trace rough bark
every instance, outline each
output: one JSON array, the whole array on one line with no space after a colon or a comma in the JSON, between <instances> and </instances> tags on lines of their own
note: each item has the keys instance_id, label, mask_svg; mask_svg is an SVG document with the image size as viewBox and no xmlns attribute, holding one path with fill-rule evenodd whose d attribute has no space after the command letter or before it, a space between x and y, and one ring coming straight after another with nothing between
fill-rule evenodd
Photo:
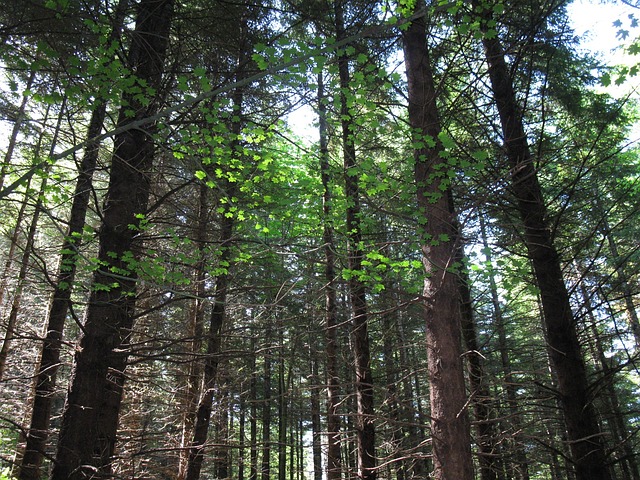
<instances>
[{"instance_id":1,"label":"rough bark","mask_svg":"<svg viewBox=\"0 0 640 480\"><path fill-rule=\"evenodd\" d=\"M421 17L414 20L402 34L408 85L409 119L416 141L425 145L415 150L414 178L416 183L419 214L424 228L421 232L423 263L426 275L423 293L423 305L426 322L427 360L430 384L431 424L434 469L433 478L445 480L472 480L473 466L470 445L470 428L466 410L467 402L462 362L460 304L456 274L451 271L455 260L457 239L450 187L447 178L437 175L446 165L441 155L443 149L439 141L440 125L436 102L436 94L427 44L425 18ZM424 2L417 2L416 10L420 10Z\"/></svg>"},{"instance_id":2,"label":"rough bark","mask_svg":"<svg viewBox=\"0 0 640 480\"><path fill-rule=\"evenodd\" d=\"M376 476L374 408L373 378L372 379L368 325L368 310L365 286L356 273L348 279L348 288L351 307L351 334L355 368L355 381L357 412L355 420L357 447L358 477L365 480L375 480ZM350 87L350 78L348 58L343 54L338 57L338 66L340 90L340 109L344 166L345 194L347 200L346 215L347 247L347 261L349 270L359 273L362 269L363 252L361 247L362 239L359 182L359 176L356 170L356 153L353 135L353 119L347 103L346 92ZM335 22L337 41L346 38L344 23L343 0L337 0L335 4Z\"/></svg>"},{"instance_id":3,"label":"rough bark","mask_svg":"<svg viewBox=\"0 0 640 480\"><path fill-rule=\"evenodd\" d=\"M603 440L592 403L593 398L588 382L568 293L563 277L559 256L555 248L547 222L547 211L524 128L522 114L517 103L503 49L499 39L485 35L482 41L487 59L490 80L500 119L503 134L505 151L511 168L511 184L524 230L524 238L540 292L543 314L543 321L551 365L556 375L558 394L564 418L571 455L578 480L610 480ZM476 1L474 5L485 25L491 14Z\"/></svg>"},{"instance_id":4,"label":"rough bark","mask_svg":"<svg viewBox=\"0 0 640 480\"><path fill-rule=\"evenodd\" d=\"M136 291L136 275L126 259L127 254L139 259L139 253L135 239L139 233L129 226L140 224L137 215L145 212L150 189L150 172L154 157L154 125L150 123L143 128L131 129L117 135L99 235L99 254L100 267L94 274L93 285L81 338L76 349L74 365L64 410L55 463L51 478L57 480L71 480L110 475L112 458L115 446L119 410L122 397L128 351L128 343L133 325ZM140 4L128 62L137 78L146 81L150 87L160 90L163 67L168 41L173 5L172 0L143 0ZM131 122L147 119L157 111L159 96L145 106L133 95L125 92L117 126L122 127Z\"/></svg>"},{"instance_id":5,"label":"rough bark","mask_svg":"<svg viewBox=\"0 0 640 480\"><path fill-rule=\"evenodd\" d=\"M62 246L59 267L48 313L45 337L43 343L39 363L36 369L35 380L35 394L24 456L22 461L19 480L35 480L40 478L40 470L46 445L49 435L48 430L51 416L53 397L57 381L57 373L60 363L60 352L65 322L69 307L73 283L75 279L77 264L76 259L82 240L82 234L89 205L93 176L97 164L100 142L93 140L100 135L106 115L106 103L98 100L92 112L86 136L86 146L79 168L65 239ZM128 0L121 0L116 8L115 22L111 36L112 41L119 36L126 9L128 5Z\"/></svg>"}]
</instances>

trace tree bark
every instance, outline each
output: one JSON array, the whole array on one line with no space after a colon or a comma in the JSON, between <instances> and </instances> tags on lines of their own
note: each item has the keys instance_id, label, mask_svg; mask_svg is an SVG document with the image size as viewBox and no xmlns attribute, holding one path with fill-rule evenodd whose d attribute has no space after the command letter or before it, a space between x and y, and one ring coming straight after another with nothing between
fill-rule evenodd
<instances>
[{"instance_id":1,"label":"tree bark","mask_svg":"<svg viewBox=\"0 0 640 480\"><path fill-rule=\"evenodd\" d=\"M499 454L495 428L495 420L491 418L491 409L489 403L492 397L486 384L484 367L478 341L468 273L463 263L465 254L462 245L459 245L457 258L462 270L459 275L458 280L461 303L461 325L464 342L467 350L466 354L468 365L468 372L473 407L476 424L478 456L481 480L497 480L498 474L502 468Z\"/></svg>"},{"instance_id":2,"label":"tree bark","mask_svg":"<svg viewBox=\"0 0 640 480\"><path fill-rule=\"evenodd\" d=\"M210 220L209 188L204 182L200 182L199 189L198 222L195 234L198 247L198 260L194 268L195 297L189 311L189 321L188 326L190 341L190 352L192 358L187 367L186 384L184 388L181 447L177 479L182 480L186 478L190 454L190 444L193 439L198 404L202 383L203 366L201 356L204 333L205 309L206 302L205 295L206 263L205 259L208 236L207 231L207 226Z\"/></svg>"},{"instance_id":3,"label":"tree bark","mask_svg":"<svg viewBox=\"0 0 640 480\"><path fill-rule=\"evenodd\" d=\"M521 480L529 480L528 463L526 451L514 432L521 432L522 419L517 400L517 386L514 379L510 356L508 351L504 317L503 318L494 271L491 251L488 241L484 218L481 213L479 219L482 241L485 253L485 261L490 271L488 276L491 301L493 311L492 320L497 334L503 379L512 430L514 434L513 443L515 462L510 462L516 479Z\"/></svg>"},{"instance_id":4,"label":"tree bark","mask_svg":"<svg viewBox=\"0 0 640 480\"><path fill-rule=\"evenodd\" d=\"M551 365L556 374L559 399L564 418L571 455L578 480L609 480L610 476L601 432L597 423L586 373L568 293L563 277L559 256L555 248L547 222L547 211L523 124L523 119L517 103L503 48L498 38L485 35L482 40L488 65L489 75L503 132L505 151L511 167L511 185L517 201L517 206L524 229L524 238L541 296L544 326ZM479 14L485 32L487 22L491 17L491 11L484 9L474 0L474 7Z\"/></svg>"},{"instance_id":5,"label":"tree bark","mask_svg":"<svg viewBox=\"0 0 640 480\"><path fill-rule=\"evenodd\" d=\"M226 313L226 301L228 290L228 273L217 276L214 297L214 302L210 318L209 330L207 338L207 351L204 372L203 390L198 406L187 467L186 480L195 480L199 478L204 458L204 449L207 439L213 404L217 376L220 359L222 338L221 333ZM231 252L230 243L232 239L234 224L233 216L221 215L220 246L221 244L220 264L229 265L231 258Z\"/></svg>"},{"instance_id":6,"label":"tree bark","mask_svg":"<svg viewBox=\"0 0 640 480\"><path fill-rule=\"evenodd\" d=\"M351 334L355 368L355 381L357 412L355 420L357 446L358 478L365 480L376 480L376 474L374 408L374 398L368 327L368 310L365 284L359 279L358 274L362 269L363 250L361 245L362 236L359 183L359 176L357 172L355 143L353 136L353 118L347 102L346 93L350 87L350 78L348 58L343 54L338 57L338 66L340 90L340 109L344 163L345 195L347 200L346 215L347 247L348 267L352 274L348 281L349 296L351 307ZM344 22L343 0L336 0L335 5L335 22L337 41L346 38Z\"/></svg>"},{"instance_id":7,"label":"tree bark","mask_svg":"<svg viewBox=\"0 0 640 480\"><path fill-rule=\"evenodd\" d=\"M451 271L456 258L456 246L458 241L449 180L444 174L448 168L442 156L443 149L439 140L440 126L436 102L436 95L427 43L425 17L414 19L402 34L408 83L409 121L415 136L414 141L425 146L414 150L415 163L414 176L417 188L417 199L423 232L421 231L423 263L426 275L423 294L423 305L426 322L427 360L430 385L431 422L434 469L433 477L442 480L470 480L474 477L470 443L470 428L466 412L467 400L461 356L461 324L460 301L456 275ZM424 6L423 2L417 2L416 12Z\"/></svg>"},{"instance_id":8,"label":"tree bark","mask_svg":"<svg viewBox=\"0 0 640 480\"><path fill-rule=\"evenodd\" d=\"M74 366L63 415L55 463L51 477L55 480L74 480L110 474L118 424L118 415L122 397L128 351L128 344L133 324L136 290L136 275L127 259L128 255L139 258L136 241L138 233L131 225L140 225L140 215L145 213L150 189L149 173L154 159L154 125L150 123L145 127L129 130L117 135L99 237L99 269L95 272L82 335L76 350ZM143 0L140 4L128 62L137 78L156 90L160 90L173 7L173 0ZM118 127L148 118L158 110L160 97L156 97L147 105L142 105L135 95L124 92Z\"/></svg>"},{"instance_id":9,"label":"tree bark","mask_svg":"<svg viewBox=\"0 0 640 480\"><path fill-rule=\"evenodd\" d=\"M335 248L333 230L331 221L332 207L331 177L330 173L328 144L326 99L324 91L324 79L321 71L318 75L318 106L320 149L320 161L321 179L323 187L323 238L325 267L324 271L325 325L327 393L327 480L339 480L342 475L340 436L341 423L338 411L340 400L340 382L337 356L338 352L337 333L338 321L337 316L335 258Z\"/></svg>"},{"instance_id":10,"label":"tree bark","mask_svg":"<svg viewBox=\"0 0 640 480\"><path fill-rule=\"evenodd\" d=\"M82 240L82 235L91 193L93 176L97 163L100 143L94 140L100 135L106 115L106 101L98 101L92 112L86 136L86 147L80 165L72 202L67 231L62 247L62 252L48 314L45 336L35 376L35 393L25 452L21 465L19 480L40 480L40 470L46 445L49 435L48 430L51 416L53 397L57 381L57 374L60 363L60 352L65 322L69 307L72 289L77 267L77 257ZM121 0L118 4L115 15L115 23L110 37L113 41L119 36L129 0Z\"/></svg>"}]
</instances>

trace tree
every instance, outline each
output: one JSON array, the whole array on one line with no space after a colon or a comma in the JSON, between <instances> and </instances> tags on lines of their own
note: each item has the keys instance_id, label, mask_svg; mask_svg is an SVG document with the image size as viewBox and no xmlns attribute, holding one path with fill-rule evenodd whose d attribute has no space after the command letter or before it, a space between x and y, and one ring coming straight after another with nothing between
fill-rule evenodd
<instances>
[{"instance_id":1,"label":"tree","mask_svg":"<svg viewBox=\"0 0 640 480\"><path fill-rule=\"evenodd\" d=\"M421 229L423 263L425 271L423 298L424 313L427 324L427 352L430 385L431 421L434 462L434 477L440 479L473 479L473 469L471 457L469 425L466 412L467 397L462 367L460 300L455 272L456 250L459 241L452 201L451 182L447 174L446 153L441 142L441 130L436 103L437 91L434 84L426 35L426 22L423 15L413 20L402 34L408 85L409 119L412 129L415 148L414 171L420 218L418 222ZM415 11L420 12L424 5L418 4Z\"/></svg>"},{"instance_id":2,"label":"tree","mask_svg":"<svg viewBox=\"0 0 640 480\"><path fill-rule=\"evenodd\" d=\"M95 470L105 475L109 472L115 445L119 410L124 382L129 338L134 318L136 280L132 262L137 258L135 236L144 226L144 216L150 188L149 174L155 156L154 125L149 123L142 128L126 131L116 136L109 183L100 232L99 266L94 275L91 295L81 338L76 351L73 373L63 415L52 479L87 478ZM147 119L160 107L159 96L173 5L171 0L146 0L141 3L129 55L129 65L139 85L153 90L157 97L142 102L147 97L124 92L118 122L121 127L132 121Z\"/></svg>"},{"instance_id":3,"label":"tree","mask_svg":"<svg viewBox=\"0 0 640 480\"><path fill-rule=\"evenodd\" d=\"M482 41L486 55L489 74L502 128L505 148L512 172L511 182L524 230L524 238L533 267L542 302L543 319L551 364L556 374L559 398L564 416L569 444L578 479L610 479L602 435L597 424L584 363L577 335L568 292L563 277L559 256L553 244L547 224L547 211L522 120L522 115L518 107L503 49L497 36L488 34L488 25L493 15L493 5L475 1L474 8L482 23L484 35Z\"/></svg>"}]
</instances>

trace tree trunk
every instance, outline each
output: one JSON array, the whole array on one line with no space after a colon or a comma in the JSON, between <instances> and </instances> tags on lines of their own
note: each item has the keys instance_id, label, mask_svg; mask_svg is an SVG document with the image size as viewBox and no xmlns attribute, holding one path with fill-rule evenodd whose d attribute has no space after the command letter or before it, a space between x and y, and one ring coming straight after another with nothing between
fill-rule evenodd
<instances>
[{"instance_id":1,"label":"tree trunk","mask_svg":"<svg viewBox=\"0 0 640 480\"><path fill-rule=\"evenodd\" d=\"M357 272L361 271L363 258L359 182L357 171L352 112L347 103L346 91L350 89L350 77L348 59L343 53L338 59L338 66L340 90L340 109L344 163L345 195L347 200L346 215L347 247L348 266L349 270L357 273L350 276L348 283L349 297L351 306L352 344L355 367L355 382L357 409L357 414L355 419L357 446L358 478L365 480L376 480L374 408L373 382L371 368L366 291L364 283L358 278ZM343 0L336 0L335 5L335 20L337 41L343 40L346 36L344 23Z\"/></svg>"},{"instance_id":2,"label":"tree trunk","mask_svg":"<svg viewBox=\"0 0 640 480\"><path fill-rule=\"evenodd\" d=\"M29 75L22 98L21 103L15 118L14 123L7 147L3 162L0 168L0 192L3 189L5 176L7 175L7 170L12 161L19 133L23 122L26 117L26 107L30 96L28 93L31 89L36 76L36 71L32 70ZM2 301L4 291L0 290L0 304Z\"/></svg>"},{"instance_id":3,"label":"tree trunk","mask_svg":"<svg viewBox=\"0 0 640 480\"><path fill-rule=\"evenodd\" d=\"M154 159L154 125L150 124L142 128L132 129L117 135L99 237L99 254L100 268L95 273L82 336L76 350L73 372L64 410L55 463L51 478L55 480L84 479L98 474L109 476L111 469L111 461L115 446L119 410L123 392L124 374L128 353L128 344L133 324L136 290L136 275L127 260L129 254L136 260L140 256L135 239L139 232L129 227L140 223L139 215L145 212L150 189L149 173ZM129 64L137 78L146 82L152 88L160 90L173 6L172 0L143 0L140 5L129 53ZM136 96L125 92L118 122L121 127L133 121L143 120L154 114L159 107L159 98L154 99L145 107Z\"/></svg>"},{"instance_id":4,"label":"tree trunk","mask_svg":"<svg viewBox=\"0 0 640 480\"><path fill-rule=\"evenodd\" d=\"M43 178L36 196L36 201L26 237L26 243L23 250L17 280L16 288L13 297L10 311L7 321L7 328L0 352L0 380L3 380L11 344L15 336L15 330L26 280L40 215L43 210L43 200L46 194L48 179L49 167L46 167ZM52 156L57 145L57 141L63 117L66 113L66 96L62 103L48 154ZM29 198L29 189L27 188L24 199L12 238L10 250L12 250L17 246L21 220L24 215ZM41 156L42 145L44 138L44 129L40 134L35 148L34 157L38 160ZM43 124L47 123L51 106L47 106ZM11 252L7 262L11 262Z\"/></svg>"},{"instance_id":5,"label":"tree trunk","mask_svg":"<svg viewBox=\"0 0 640 480\"><path fill-rule=\"evenodd\" d=\"M280 332L280 340L278 357L278 480L286 480L287 452L288 409L287 406L285 372L283 332L281 327Z\"/></svg>"},{"instance_id":6,"label":"tree trunk","mask_svg":"<svg viewBox=\"0 0 640 480\"><path fill-rule=\"evenodd\" d=\"M228 291L228 273L217 276L214 297L214 302L210 318L209 332L207 338L207 350L204 371L203 391L198 406L187 467L186 480L195 480L199 478L204 456L204 449L207 439L214 397L218 368L220 360L222 336L221 331L226 315L226 299ZM232 258L230 243L232 239L234 224L234 217L222 214L221 218L220 247L220 264L228 266ZM232 196L232 189L230 185L227 189Z\"/></svg>"},{"instance_id":7,"label":"tree trunk","mask_svg":"<svg viewBox=\"0 0 640 480\"><path fill-rule=\"evenodd\" d=\"M263 375L263 394L262 417L262 455L260 471L261 475L261 480L269 480L270 476L270 467L271 445L270 437L271 423L271 328L271 319L267 319L267 323L265 331L265 341Z\"/></svg>"},{"instance_id":8,"label":"tree trunk","mask_svg":"<svg viewBox=\"0 0 640 480\"><path fill-rule=\"evenodd\" d=\"M488 277L491 300L493 311L493 324L497 334L498 342L498 349L500 355L504 386L506 393L510 422L514 433L513 444L516 460L512 466L515 476L519 480L529 480L527 453L517 437L517 432L521 431L522 420L517 400L517 386L514 379L508 350L507 335L505 329L505 324L500 303L493 265L491 251L488 241L484 218L481 213L479 219L481 234L485 255L485 262L490 270Z\"/></svg>"},{"instance_id":9,"label":"tree trunk","mask_svg":"<svg viewBox=\"0 0 640 480\"><path fill-rule=\"evenodd\" d=\"M602 231L607 240L612 257L613 262L616 270L616 275L620 285L625 304L628 322L635 340L636 349L640 350L640 322L633 299L634 293L629 283L625 270L624 261L619 254L616 240L612 233L607 219L603 217L603 222ZM596 200L596 204L600 203Z\"/></svg>"},{"instance_id":10,"label":"tree trunk","mask_svg":"<svg viewBox=\"0 0 640 480\"><path fill-rule=\"evenodd\" d=\"M331 218L332 212L332 199L328 144L326 98L324 92L324 79L321 71L318 75L318 106L320 149L320 161L321 179L323 187L323 236L325 268L324 272L325 324L327 388L327 480L339 480L342 475L340 436L341 423L338 411L340 400L340 382L337 355L338 350L337 337L338 322L337 317L335 258L335 245Z\"/></svg>"},{"instance_id":11,"label":"tree trunk","mask_svg":"<svg viewBox=\"0 0 640 480\"><path fill-rule=\"evenodd\" d=\"M195 235L198 248L198 260L194 268L195 298L189 311L189 321L188 326L190 341L189 347L192 358L187 367L186 385L184 387L181 447L177 480L184 480L187 474L190 452L190 444L193 439L198 404L202 383L203 366L201 356L204 333L205 309L206 301L205 297L206 263L205 257L208 237L207 228L210 218L209 192L210 188L202 181L199 186L198 220Z\"/></svg>"},{"instance_id":12,"label":"tree trunk","mask_svg":"<svg viewBox=\"0 0 640 480\"><path fill-rule=\"evenodd\" d=\"M423 294L423 304L426 321L427 359L430 385L431 423L434 468L433 477L440 480L470 480L474 477L470 443L470 428L466 410L467 399L462 364L460 302L456 274L451 271L456 258L458 235L455 227L450 184L447 177L439 177L438 173L448 167L441 155L443 149L439 139L440 127L426 35L426 23L423 16L412 22L402 34L408 85L409 120L417 142L425 145L415 150L415 176L419 210L424 228L421 232L423 261L426 275ZM420 10L424 2L418 2L415 9Z\"/></svg>"},{"instance_id":13,"label":"tree trunk","mask_svg":"<svg viewBox=\"0 0 640 480\"><path fill-rule=\"evenodd\" d=\"M557 377L558 394L564 418L572 460L575 466L578 480L610 480L602 436L597 422L587 378L585 365L581 353L568 293L563 277L559 256L554 246L547 222L547 211L523 125L522 114L519 110L501 43L497 37L490 38L486 35L482 39L487 59L490 79L502 127L506 154L511 166L511 185L517 201L517 206L524 229L524 238L533 267L542 302L543 318L550 361ZM480 14L485 30L487 20L491 20L491 10L483 11L476 0L474 7Z\"/></svg>"},{"instance_id":14,"label":"tree trunk","mask_svg":"<svg viewBox=\"0 0 640 480\"><path fill-rule=\"evenodd\" d=\"M318 353L313 345L313 340L311 337L309 341L310 364L311 370L311 386L310 399L312 438L313 480L322 480L323 476L322 461L322 432L320 412L320 392L321 390L318 372Z\"/></svg>"},{"instance_id":15,"label":"tree trunk","mask_svg":"<svg viewBox=\"0 0 640 480\"><path fill-rule=\"evenodd\" d=\"M491 417L491 409L489 403L492 397L486 384L484 366L482 362L482 356L478 342L468 273L464 265L464 250L461 244L458 248L458 260L461 270L458 280L461 302L461 323L463 339L467 350L466 355L468 364L469 380L477 434L478 460L480 468L480 480L497 480L498 472L502 469L496 436L495 421Z\"/></svg>"},{"instance_id":16,"label":"tree trunk","mask_svg":"<svg viewBox=\"0 0 640 480\"><path fill-rule=\"evenodd\" d=\"M251 374L250 379L249 400L250 404L250 473L249 480L258 480L258 452L257 429L257 382L256 359L256 337L254 332L250 331L250 370Z\"/></svg>"},{"instance_id":17,"label":"tree trunk","mask_svg":"<svg viewBox=\"0 0 640 480\"><path fill-rule=\"evenodd\" d=\"M58 369L60 365L60 352L65 322L69 307L72 289L77 267L77 258L82 240L82 234L89 205L93 176L97 164L100 142L93 140L101 134L106 113L106 101L98 101L92 112L86 136L86 146L80 165L72 202L67 231L62 247L62 252L48 314L45 337L43 343L39 362L35 375L35 393L30 424L27 437L26 447L20 470L19 480L40 480L40 470L49 433L49 427ZM112 41L119 37L129 0L121 0L118 4L115 15L115 22L111 36Z\"/></svg>"}]
</instances>

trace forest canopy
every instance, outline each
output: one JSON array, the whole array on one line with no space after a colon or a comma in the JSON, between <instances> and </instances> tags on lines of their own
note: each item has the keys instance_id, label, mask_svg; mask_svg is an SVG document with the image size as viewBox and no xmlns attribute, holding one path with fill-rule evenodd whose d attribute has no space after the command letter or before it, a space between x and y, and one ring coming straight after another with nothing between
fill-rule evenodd
<instances>
[{"instance_id":1,"label":"forest canopy","mask_svg":"<svg viewBox=\"0 0 640 480\"><path fill-rule=\"evenodd\" d=\"M559 0L399 0L395 2L303 0L253 2L217 0L5 0L0 3L0 385L0 480L160 479L315 480L640 480L640 242L640 128L637 85L640 48L640 2L617 0L602 3L622 13L611 25L623 62L583 49L569 17L572 2Z\"/></svg>"}]
</instances>

